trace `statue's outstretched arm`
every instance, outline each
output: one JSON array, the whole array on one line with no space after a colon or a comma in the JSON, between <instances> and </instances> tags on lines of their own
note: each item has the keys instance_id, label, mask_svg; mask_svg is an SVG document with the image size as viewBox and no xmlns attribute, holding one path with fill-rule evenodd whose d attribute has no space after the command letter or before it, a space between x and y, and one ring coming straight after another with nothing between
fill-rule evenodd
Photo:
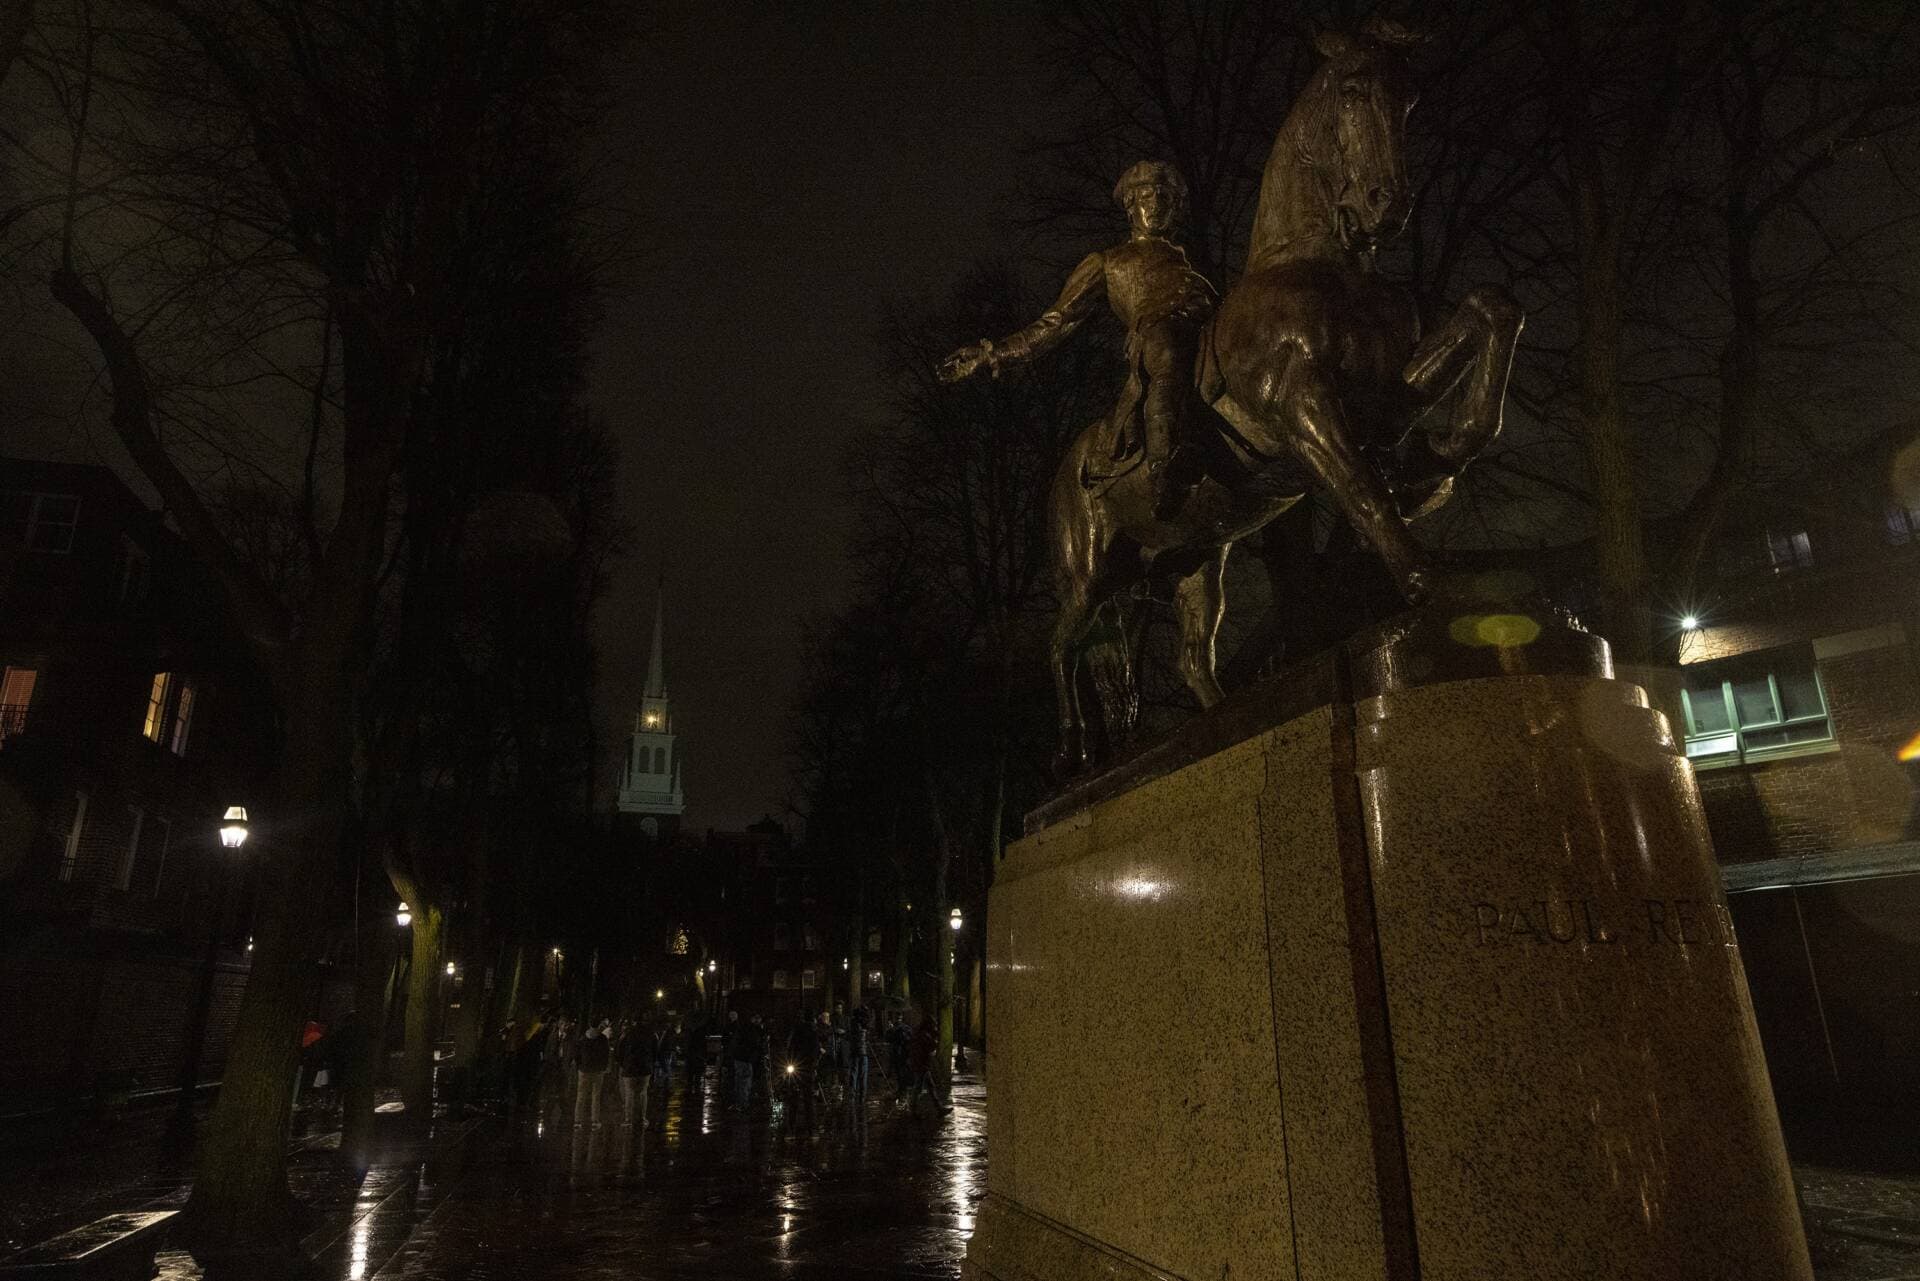
<instances>
[{"instance_id":1,"label":"statue's outstretched arm","mask_svg":"<svg viewBox=\"0 0 1920 1281\"><path fill-rule=\"evenodd\" d=\"M1057 301L1034 323L991 344L994 362L1022 362L1033 358L1056 346L1078 328L1094 311L1105 291L1105 265L1101 253L1087 255L1069 276Z\"/></svg>"},{"instance_id":2,"label":"statue's outstretched arm","mask_svg":"<svg viewBox=\"0 0 1920 1281\"><path fill-rule=\"evenodd\" d=\"M1058 299L1036 322L997 342L986 340L961 348L950 355L937 367L938 377L945 382L957 382L984 367L997 376L1002 363L1026 361L1060 343L1093 312L1105 289L1105 268L1103 256L1095 252L1082 261L1070 275Z\"/></svg>"}]
</instances>

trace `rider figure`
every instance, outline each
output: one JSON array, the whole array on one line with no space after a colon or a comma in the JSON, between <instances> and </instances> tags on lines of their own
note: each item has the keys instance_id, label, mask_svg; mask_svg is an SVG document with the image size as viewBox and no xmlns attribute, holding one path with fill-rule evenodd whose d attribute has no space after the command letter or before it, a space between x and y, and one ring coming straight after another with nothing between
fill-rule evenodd
<instances>
[{"instance_id":1,"label":"rider figure","mask_svg":"<svg viewBox=\"0 0 1920 1281\"><path fill-rule=\"evenodd\" d=\"M1187 186L1176 168L1158 161L1141 161L1127 170L1115 185L1114 198L1127 212L1132 232L1126 243L1089 255L1074 269L1055 304L1034 323L998 341L982 341L954 352L938 369L943 381L958 381L984 365L997 377L1002 364L1026 361L1057 345L1094 313L1101 292L1128 331L1127 356L1130 375L1112 417L1122 432L1137 407L1144 422L1144 452L1156 518L1165 520L1175 514L1198 477L1180 465L1179 453L1187 444L1195 361L1200 331L1218 299L1209 283L1191 266L1183 249L1168 237L1187 206Z\"/></svg>"}]
</instances>

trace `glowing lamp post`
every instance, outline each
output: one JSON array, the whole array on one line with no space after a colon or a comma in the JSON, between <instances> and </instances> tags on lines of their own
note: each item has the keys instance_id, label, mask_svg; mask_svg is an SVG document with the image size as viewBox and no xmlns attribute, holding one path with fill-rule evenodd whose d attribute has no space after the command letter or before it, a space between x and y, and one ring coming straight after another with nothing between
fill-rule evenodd
<instances>
[{"instance_id":1,"label":"glowing lamp post","mask_svg":"<svg viewBox=\"0 0 1920 1281\"><path fill-rule=\"evenodd\" d=\"M231 914L231 901L235 879L231 872L216 865L217 860L208 860L204 876L218 879L217 904L209 916L205 955L196 983L179 1075L175 1111L167 1130L168 1145L181 1152L191 1146L194 1138L193 1106L198 1092L203 1047L210 1017L222 929ZM226 809L217 833L223 849L238 853L248 836L248 814L243 806L231 806ZM210 900L215 897L214 886L209 882L204 885ZM253 952L253 940L249 934L245 946L247 954Z\"/></svg>"},{"instance_id":2,"label":"glowing lamp post","mask_svg":"<svg viewBox=\"0 0 1920 1281\"><path fill-rule=\"evenodd\" d=\"M962 913L960 908L957 906L951 909L948 922L952 930L956 932L962 930L963 920Z\"/></svg>"},{"instance_id":3,"label":"glowing lamp post","mask_svg":"<svg viewBox=\"0 0 1920 1281\"><path fill-rule=\"evenodd\" d=\"M402 900L398 905L395 912L395 922L397 927L406 928L410 926L413 918L409 904Z\"/></svg>"},{"instance_id":4,"label":"glowing lamp post","mask_svg":"<svg viewBox=\"0 0 1920 1281\"><path fill-rule=\"evenodd\" d=\"M225 812L219 834L222 845L227 849L236 850L242 847L248 837L248 817L246 809L240 806L231 806Z\"/></svg>"}]
</instances>

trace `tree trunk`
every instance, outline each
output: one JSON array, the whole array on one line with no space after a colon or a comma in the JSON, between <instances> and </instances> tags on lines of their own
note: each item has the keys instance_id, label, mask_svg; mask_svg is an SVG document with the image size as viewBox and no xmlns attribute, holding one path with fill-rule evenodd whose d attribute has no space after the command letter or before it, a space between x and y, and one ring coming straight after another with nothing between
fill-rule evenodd
<instances>
[{"instance_id":1,"label":"tree trunk","mask_svg":"<svg viewBox=\"0 0 1920 1281\"><path fill-rule=\"evenodd\" d=\"M976 956L971 960L970 971L971 979L968 1012L968 1036L971 1043L978 1047L984 1044L984 966L982 958Z\"/></svg>"},{"instance_id":2,"label":"tree trunk","mask_svg":"<svg viewBox=\"0 0 1920 1281\"><path fill-rule=\"evenodd\" d=\"M1653 659L1653 633L1649 578L1641 510L1626 414L1619 383L1621 324L1616 233L1609 227L1596 233L1596 243L1582 245L1578 378L1582 442L1594 497L1596 545L1601 583L1601 630L1618 661L1643 665Z\"/></svg>"},{"instance_id":3,"label":"tree trunk","mask_svg":"<svg viewBox=\"0 0 1920 1281\"><path fill-rule=\"evenodd\" d=\"M350 1056L344 1067L341 1152L350 1169L366 1170L372 1163L378 1075L385 1058L386 1036L397 971L397 945L391 916L383 911L363 914L357 948L354 1019L357 1034L348 1047Z\"/></svg>"},{"instance_id":4,"label":"tree trunk","mask_svg":"<svg viewBox=\"0 0 1920 1281\"><path fill-rule=\"evenodd\" d=\"M299 1061L299 1029L311 1006L316 959L327 915L324 903L314 901L314 886L327 884L341 829L343 773L349 729L349 703L340 695L349 638L330 628L309 633L286 724L289 749L261 818L261 890L253 926L254 960L229 1049L222 1086L197 1163L194 1184L182 1218L185 1235L201 1259L237 1253L292 1254L300 1236L285 1172L294 1075Z\"/></svg>"},{"instance_id":5,"label":"tree trunk","mask_svg":"<svg viewBox=\"0 0 1920 1281\"><path fill-rule=\"evenodd\" d=\"M948 925L950 876L952 861L952 843L937 783L928 777L929 808L936 839L933 929L935 940L938 983L937 1004L938 1035L936 1075L943 1084L950 1083L953 1052L955 976L954 938Z\"/></svg>"},{"instance_id":6,"label":"tree trunk","mask_svg":"<svg viewBox=\"0 0 1920 1281\"><path fill-rule=\"evenodd\" d=\"M404 1056L401 1077L401 1095L409 1125L422 1130L432 1121L433 1056L445 979L443 966L446 920L443 909L423 902L414 904L411 969L406 1016Z\"/></svg>"},{"instance_id":7,"label":"tree trunk","mask_svg":"<svg viewBox=\"0 0 1920 1281\"><path fill-rule=\"evenodd\" d=\"M911 912L903 900L896 903L896 941L894 975L894 996L904 1003L911 1001L911 983L910 979L912 920Z\"/></svg>"}]
</instances>

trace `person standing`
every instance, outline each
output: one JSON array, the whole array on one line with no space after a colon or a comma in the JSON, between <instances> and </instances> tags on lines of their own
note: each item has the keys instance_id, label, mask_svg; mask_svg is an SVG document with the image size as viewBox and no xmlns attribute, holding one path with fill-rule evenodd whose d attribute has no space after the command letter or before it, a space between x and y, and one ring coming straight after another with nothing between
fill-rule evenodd
<instances>
[{"instance_id":1,"label":"person standing","mask_svg":"<svg viewBox=\"0 0 1920 1281\"><path fill-rule=\"evenodd\" d=\"M643 1026L635 1022L629 1021L615 1049L614 1056L618 1065L620 1094L624 1106L626 1126L631 1129L638 1123L643 1129L647 1123L649 1107L648 1073L650 1068L649 1039Z\"/></svg>"},{"instance_id":2,"label":"person standing","mask_svg":"<svg viewBox=\"0 0 1920 1281\"><path fill-rule=\"evenodd\" d=\"M864 1006L854 1010L848 1029L845 1052L848 1082L847 1095L848 1111L856 1124L865 1121L871 1051L871 1040L869 1032L870 1013Z\"/></svg>"},{"instance_id":3,"label":"person standing","mask_svg":"<svg viewBox=\"0 0 1920 1281\"><path fill-rule=\"evenodd\" d=\"M704 1088L704 1077L707 1061L706 1057L707 1051L706 1043L708 1023L703 1019L696 1019L688 1029L685 1040L684 1055L687 1071L687 1088L690 1094Z\"/></svg>"},{"instance_id":4,"label":"person standing","mask_svg":"<svg viewBox=\"0 0 1920 1281\"><path fill-rule=\"evenodd\" d=\"M934 1063L937 1056L937 1039L934 1033L932 1015L926 1015L912 1037L909 1047L909 1070L914 1082L914 1093L909 1105L916 1105L922 1091L930 1095L942 1114L953 1111L942 1095L934 1071Z\"/></svg>"},{"instance_id":5,"label":"person standing","mask_svg":"<svg viewBox=\"0 0 1920 1281\"><path fill-rule=\"evenodd\" d=\"M663 1017L653 1028L649 1038L651 1073L654 1086L664 1092L669 1087L676 1046L674 1031Z\"/></svg>"},{"instance_id":6,"label":"person standing","mask_svg":"<svg viewBox=\"0 0 1920 1281\"><path fill-rule=\"evenodd\" d=\"M734 1094L735 1043L740 1031L739 1011L730 1009L722 1026L720 1052L721 1060L721 1081L722 1095L731 1107Z\"/></svg>"},{"instance_id":7,"label":"person standing","mask_svg":"<svg viewBox=\"0 0 1920 1281\"><path fill-rule=\"evenodd\" d=\"M897 1012L890 1017L886 1037L889 1054L889 1070L892 1080L896 1104L905 1102L910 1082L908 1064L910 1035L905 1022L905 1016Z\"/></svg>"},{"instance_id":8,"label":"person standing","mask_svg":"<svg viewBox=\"0 0 1920 1281\"><path fill-rule=\"evenodd\" d=\"M730 1024L731 1032L727 1049L730 1064L732 1105L736 1110L745 1111L749 1105L754 1069L756 1045L752 1025L738 1021L736 1013L730 1012Z\"/></svg>"},{"instance_id":9,"label":"person standing","mask_svg":"<svg viewBox=\"0 0 1920 1281\"><path fill-rule=\"evenodd\" d=\"M772 1098L771 1054L771 1033L763 1017L757 1014L752 1017L749 1029L751 1040L750 1086L757 1087L760 1097L770 1103Z\"/></svg>"},{"instance_id":10,"label":"person standing","mask_svg":"<svg viewBox=\"0 0 1920 1281\"><path fill-rule=\"evenodd\" d=\"M789 1081L788 1120L791 1126L812 1131L817 1123L817 1100L822 1052L817 1023L813 1017L803 1013L793 1026L787 1039L786 1056L794 1071Z\"/></svg>"},{"instance_id":11,"label":"person standing","mask_svg":"<svg viewBox=\"0 0 1920 1281\"><path fill-rule=\"evenodd\" d=\"M603 1019L600 1024L589 1027L580 1042L578 1053L578 1089L574 1111L574 1125L577 1130L581 1126L583 1113L587 1113L594 1128L600 1126L600 1106L602 1089L611 1058L611 1022Z\"/></svg>"}]
</instances>

